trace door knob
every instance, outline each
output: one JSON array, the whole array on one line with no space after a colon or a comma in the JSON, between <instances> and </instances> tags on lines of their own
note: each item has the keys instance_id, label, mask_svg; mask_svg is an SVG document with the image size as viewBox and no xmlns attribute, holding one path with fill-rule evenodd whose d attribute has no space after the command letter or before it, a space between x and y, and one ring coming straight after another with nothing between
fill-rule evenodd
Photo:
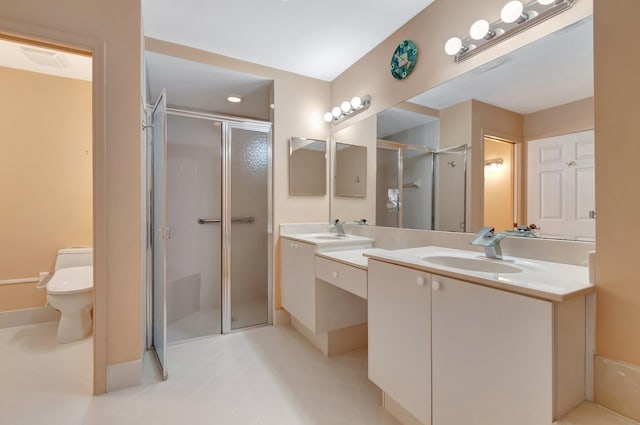
<instances>
[{"instance_id":1,"label":"door knob","mask_svg":"<svg viewBox=\"0 0 640 425\"><path fill-rule=\"evenodd\" d=\"M339 273L336 271L335 271L331 274L334 276L332 277L337 279L339 277Z\"/></svg>"},{"instance_id":2,"label":"door knob","mask_svg":"<svg viewBox=\"0 0 640 425\"><path fill-rule=\"evenodd\" d=\"M420 286L425 286L425 278L423 276L419 276L418 278L417 276L417 285Z\"/></svg>"},{"instance_id":3,"label":"door knob","mask_svg":"<svg viewBox=\"0 0 640 425\"><path fill-rule=\"evenodd\" d=\"M432 284L432 289L436 291L438 291L440 289L441 285L439 281L433 281Z\"/></svg>"}]
</instances>

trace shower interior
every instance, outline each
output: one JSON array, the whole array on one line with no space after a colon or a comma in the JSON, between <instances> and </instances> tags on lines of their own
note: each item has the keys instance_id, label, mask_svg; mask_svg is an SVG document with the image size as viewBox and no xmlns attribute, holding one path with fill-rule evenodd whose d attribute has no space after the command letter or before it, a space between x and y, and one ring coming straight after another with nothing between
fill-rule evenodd
<instances>
[{"instance_id":1,"label":"shower interior","mask_svg":"<svg viewBox=\"0 0 640 425\"><path fill-rule=\"evenodd\" d=\"M384 140L378 140L377 146L376 185L376 224L382 226L429 230L466 231L466 145L462 145L440 150Z\"/></svg>"}]
</instances>

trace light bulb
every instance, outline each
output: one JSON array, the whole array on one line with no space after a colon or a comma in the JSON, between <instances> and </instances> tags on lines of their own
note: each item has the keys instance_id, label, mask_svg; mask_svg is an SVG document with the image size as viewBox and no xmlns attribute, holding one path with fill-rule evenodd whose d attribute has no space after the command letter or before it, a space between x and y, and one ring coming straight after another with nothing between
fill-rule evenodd
<instances>
[{"instance_id":1,"label":"light bulb","mask_svg":"<svg viewBox=\"0 0 640 425\"><path fill-rule=\"evenodd\" d=\"M542 5L549 5L555 2L557 0L538 0L538 3Z\"/></svg>"},{"instance_id":2,"label":"light bulb","mask_svg":"<svg viewBox=\"0 0 640 425\"><path fill-rule=\"evenodd\" d=\"M507 3L502 9L500 17L503 22L508 23L512 23L518 21L522 15L524 10L524 7L521 1L518 0L514 0Z\"/></svg>"},{"instance_id":3,"label":"light bulb","mask_svg":"<svg viewBox=\"0 0 640 425\"><path fill-rule=\"evenodd\" d=\"M327 123L333 121L333 114L330 112L326 112L324 115L324 119Z\"/></svg>"},{"instance_id":4,"label":"light bulb","mask_svg":"<svg viewBox=\"0 0 640 425\"><path fill-rule=\"evenodd\" d=\"M356 96L351 99L351 107L354 109L359 109L362 105L362 100L360 97Z\"/></svg>"},{"instance_id":5,"label":"light bulb","mask_svg":"<svg viewBox=\"0 0 640 425\"><path fill-rule=\"evenodd\" d=\"M472 39L476 40L480 40L484 38L489 33L490 29L490 24L485 20L481 19L474 22L470 28L469 34Z\"/></svg>"},{"instance_id":6,"label":"light bulb","mask_svg":"<svg viewBox=\"0 0 640 425\"><path fill-rule=\"evenodd\" d=\"M345 113L347 113L351 111L351 103L348 101L343 101L341 104L341 110Z\"/></svg>"},{"instance_id":7,"label":"light bulb","mask_svg":"<svg viewBox=\"0 0 640 425\"><path fill-rule=\"evenodd\" d=\"M341 116L342 112L340 107L336 106L337 107L332 108L331 112L333 116L337 118Z\"/></svg>"},{"instance_id":8,"label":"light bulb","mask_svg":"<svg viewBox=\"0 0 640 425\"><path fill-rule=\"evenodd\" d=\"M242 101L243 100L242 97L241 97L237 95L231 95L227 97L227 100L232 103L238 103Z\"/></svg>"},{"instance_id":9,"label":"light bulb","mask_svg":"<svg viewBox=\"0 0 640 425\"><path fill-rule=\"evenodd\" d=\"M453 56L457 54L462 48L462 40L458 37L452 37L446 41L444 48L445 52L448 56Z\"/></svg>"}]
</instances>

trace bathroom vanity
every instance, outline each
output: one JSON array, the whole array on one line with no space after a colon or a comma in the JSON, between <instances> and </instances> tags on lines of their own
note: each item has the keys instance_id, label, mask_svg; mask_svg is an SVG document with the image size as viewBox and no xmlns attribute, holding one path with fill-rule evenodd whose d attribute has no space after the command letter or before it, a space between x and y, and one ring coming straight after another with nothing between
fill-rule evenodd
<instances>
[{"instance_id":1,"label":"bathroom vanity","mask_svg":"<svg viewBox=\"0 0 640 425\"><path fill-rule=\"evenodd\" d=\"M290 234L281 238L281 302L283 307L309 330L315 333L329 332L365 323L367 319L366 296L366 258L362 257L362 250L372 247L373 239L354 235L338 236L332 233ZM361 267L332 261L320 257L322 253L335 252L344 250L352 250L359 253Z\"/></svg>"},{"instance_id":2,"label":"bathroom vanity","mask_svg":"<svg viewBox=\"0 0 640 425\"><path fill-rule=\"evenodd\" d=\"M430 246L391 250L371 248L373 240L357 240L358 236L350 235L342 241L352 238L350 246L335 242L338 237L300 234L281 236L282 278L282 306L314 333L330 331L368 322L368 376L384 393L385 407L407 423L446 425L475 423L539 425L552 423L586 399L586 296L595 290L589 282L587 267L512 257L491 261L479 252Z\"/></svg>"}]
</instances>

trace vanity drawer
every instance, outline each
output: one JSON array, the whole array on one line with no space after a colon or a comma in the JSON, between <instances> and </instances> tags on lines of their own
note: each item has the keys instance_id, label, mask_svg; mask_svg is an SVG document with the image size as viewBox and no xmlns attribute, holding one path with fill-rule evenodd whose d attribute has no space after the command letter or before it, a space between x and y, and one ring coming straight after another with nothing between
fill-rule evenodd
<instances>
[{"instance_id":1,"label":"vanity drawer","mask_svg":"<svg viewBox=\"0 0 640 425\"><path fill-rule=\"evenodd\" d=\"M316 256L315 262L316 277L331 284L365 299L367 298L367 272L362 269Z\"/></svg>"}]
</instances>

